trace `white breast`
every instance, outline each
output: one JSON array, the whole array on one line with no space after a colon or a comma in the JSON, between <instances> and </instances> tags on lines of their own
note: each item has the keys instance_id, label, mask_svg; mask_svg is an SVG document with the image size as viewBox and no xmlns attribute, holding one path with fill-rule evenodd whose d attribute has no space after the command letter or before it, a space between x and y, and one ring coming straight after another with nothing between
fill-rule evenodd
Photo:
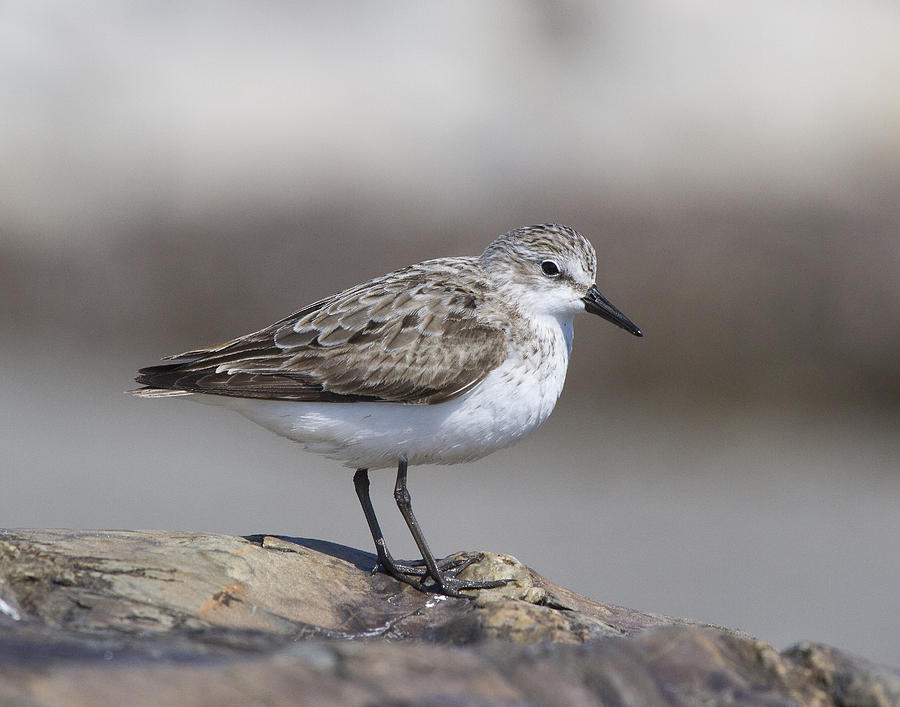
<instances>
[{"instance_id":1,"label":"white breast","mask_svg":"<svg viewBox=\"0 0 900 707\"><path fill-rule=\"evenodd\" d=\"M403 457L411 464L450 464L470 461L512 444L534 431L551 413L563 387L572 341L572 320L560 321L552 317L538 317L530 321L530 335L511 339L508 358L471 391L449 402L433 405L413 405L389 403L312 403L258 400L202 395L192 397L201 401L229 406L266 428L300 443L308 450L340 461L352 468L385 468L394 466Z\"/></svg>"}]
</instances>

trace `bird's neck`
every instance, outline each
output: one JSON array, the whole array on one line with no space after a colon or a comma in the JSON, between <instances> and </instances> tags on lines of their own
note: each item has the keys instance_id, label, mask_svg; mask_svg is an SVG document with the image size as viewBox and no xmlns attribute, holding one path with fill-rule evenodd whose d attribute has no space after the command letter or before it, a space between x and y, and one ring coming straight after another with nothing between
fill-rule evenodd
<instances>
[{"instance_id":1,"label":"bird's neck","mask_svg":"<svg viewBox=\"0 0 900 707\"><path fill-rule=\"evenodd\" d=\"M541 338L553 340L554 346L564 345L566 359L571 354L574 330L573 323L573 317L560 316L548 314L533 314L528 317L529 325L535 332L541 334Z\"/></svg>"}]
</instances>

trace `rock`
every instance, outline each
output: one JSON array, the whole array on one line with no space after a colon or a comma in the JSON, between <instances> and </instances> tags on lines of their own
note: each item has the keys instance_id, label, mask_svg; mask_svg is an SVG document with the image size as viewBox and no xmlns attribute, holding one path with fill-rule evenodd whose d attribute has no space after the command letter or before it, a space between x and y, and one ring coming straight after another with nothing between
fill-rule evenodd
<instances>
[{"instance_id":1,"label":"rock","mask_svg":"<svg viewBox=\"0 0 900 707\"><path fill-rule=\"evenodd\" d=\"M316 540L263 536L239 537L181 532L29 530L0 533L0 703L26 704L289 704L295 702L337 704L578 704L691 705L705 702L767 705L900 704L900 675L830 648L805 644L781 653L744 633L595 602L558 586L508 556L484 552L461 575L470 578L512 578L508 585L479 592L474 601L423 594L382 574L372 574L374 555Z\"/></svg>"}]
</instances>

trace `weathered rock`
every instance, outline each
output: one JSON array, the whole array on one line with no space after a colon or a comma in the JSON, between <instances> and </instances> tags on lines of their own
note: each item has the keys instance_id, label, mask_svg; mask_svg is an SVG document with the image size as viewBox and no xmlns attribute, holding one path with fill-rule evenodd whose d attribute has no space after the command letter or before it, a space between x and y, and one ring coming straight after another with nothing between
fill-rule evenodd
<instances>
[{"instance_id":1,"label":"weathered rock","mask_svg":"<svg viewBox=\"0 0 900 707\"><path fill-rule=\"evenodd\" d=\"M175 532L0 531L0 704L290 704L295 702L333 704L574 704L693 705L707 702L763 705L900 704L900 675L823 646L803 645L782 653L742 633L598 603L555 585L510 557L482 552L464 574L470 578L512 578L506 586L479 592L474 601L422 594L382 574L372 574L373 555L321 541L260 536L250 538Z\"/></svg>"},{"instance_id":2,"label":"weathered rock","mask_svg":"<svg viewBox=\"0 0 900 707\"><path fill-rule=\"evenodd\" d=\"M373 574L374 556L320 541L259 536L249 538L174 532L6 531L0 534L0 598L22 615L59 629L96 634L114 632L120 636L158 634L190 635L198 650L209 635L216 646L226 640L240 646L244 636L275 646L300 638L427 638L460 644L496 637L528 644L545 640L574 643L609 635L626 635L649 626L684 622L593 602L551 584L511 557L477 552L478 560L459 576L473 579L503 577L513 579L507 585L478 593L476 601L426 595L383 574Z\"/></svg>"}]
</instances>

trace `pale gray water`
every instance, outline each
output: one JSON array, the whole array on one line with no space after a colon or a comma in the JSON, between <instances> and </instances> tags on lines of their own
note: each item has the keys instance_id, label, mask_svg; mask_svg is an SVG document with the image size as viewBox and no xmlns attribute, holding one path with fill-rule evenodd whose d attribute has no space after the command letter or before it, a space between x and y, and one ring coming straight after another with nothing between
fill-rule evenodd
<instances>
[{"instance_id":1,"label":"pale gray water","mask_svg":"<svg viewBox=\"0 0 900 707\"><path fill-rule=\"evenodd\" d=\"M554 580L603 601L742 628L781 647L802 639L821 641L900 666L900 477L898 419L858 407L811 413L796 409L695 409L694 414L679 413L678 406L621 398L580 407L564 394L556 412L534 438L468 466L413 468L410 480L416 511L437 554L479 548L511 553ZM43 350L4 350L0 359L0 447L3 451L0 525L7 527L173 528L245 534L263 532L320 538L368 549L371 542L346 469L312 455L229 412L176 400L138 400L122 394L140 355L124 353L118 360L62 359ZM396 555L413 557L416 551L390 498L391 471L374 474L375 504Z\"/></svg>"}]
</instances>

